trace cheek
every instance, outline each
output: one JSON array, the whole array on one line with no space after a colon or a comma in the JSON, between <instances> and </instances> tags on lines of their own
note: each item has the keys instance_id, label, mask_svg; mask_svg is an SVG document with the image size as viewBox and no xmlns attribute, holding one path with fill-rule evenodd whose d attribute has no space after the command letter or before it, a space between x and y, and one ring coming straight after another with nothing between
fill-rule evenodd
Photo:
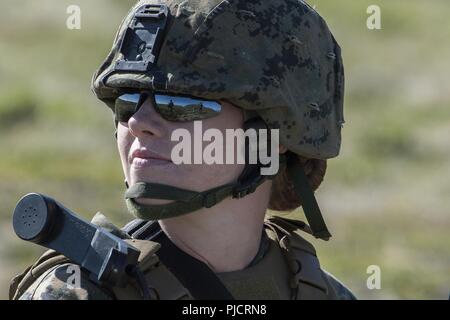
<instances>
[{"instance_id":1,"label":"cheek","mask_svg":"<svg viewBox=\"0 0 450 320\"><path fill-rule=\"evenodd\" d=\"M242 152L244 149L242 145L238 145L238 140L228 141L226 131L228 129L234 130L243 128L243 115L241 110L239 109L226 106L219 117L208 119L203 122L203 130L212 129L212 128L220 131L222 138L221 151L222 149L222 157L223 164L216 164L208 165L204 164L197 174L197 176L201 176L203 181L210 187L214 187L220 185L236 181L239 176L242 172L245 166L244 164L238 164L237 161L238 149ZM227 146L234 145L234 150L229 150L234 156L234 160L232 164L226 164L227 152ZM206 146L213 143L209 141L203 143L203 150L205 150Z\"/></svg>"},{"instance_id":2,"label":"cheek","mask_svg":"<svg viewBox=\"0 0 450 320\"><path fill-rule=\"evenodd\" d=\"M178 181L182 180L183 187L197 191L203 191L211 189L221 185L227 184L236 181L239 176L244 169L244 165L234 164L215 164L209 165L203 164L201 165L189 165L184 167L180 172Z\"/></svg>"},{"instance_id":3,"label":"cheek","mask_svg":"<svg viewBox=\"0 0 450 320\"><path fill-rule=\"evenodd\" d=\"M214 175L220 182L220 184L224 184L228 183L235 182L242 172L244 168L244 164L224 164L222 165L218 165L215 171L215 175Z\"/></svg>"},{"instance_id":4,"label":"cheek","mask_svg":"<svg viewBox=\"0 0 450 320\"><path fill-rule=\"evenodd\" d=\"M126 173L128 173L129 166L128 161L128 157L131 146L133 142L133 137L129 132L128 128L124 126L119 123L118 125L117 132L117 144L123 168Z\"/></svg>"}]
</instances>

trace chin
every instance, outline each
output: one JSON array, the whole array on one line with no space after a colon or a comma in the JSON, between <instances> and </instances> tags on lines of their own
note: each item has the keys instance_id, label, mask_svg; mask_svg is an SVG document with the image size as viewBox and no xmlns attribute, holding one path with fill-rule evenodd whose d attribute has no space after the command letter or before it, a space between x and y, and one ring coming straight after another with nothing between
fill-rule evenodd
<instances>
[{"instance_id":1,"label":"chin","mask_svg":"<svg viewBox=\"0 0 450 320\"><path fill-rule=\"evenodd\" d=\"M171 171L172 172L167 172L160 170L156 169L150 170L151 169L143 170L136 170L130 169L130 185L137 183L137 182L156 183L174 186L181 188L185 188L188 184L181 174Z\"/></svg>"},{"instance_id":2,"label":"chin","mask_svg":"<svg viewBox=\"0 0 450 320\"><path fill-rule=\"evenodd\" d=\"M181 174L162 175L161 173L153 175L148 176L136 174L131 173L131 182L130 186L135 183L141 182L162 184L196 192L201 192L212 188L218 186L213 182L212 186L205 185L205 181L211 181L211 178L207 179L202 179L200 175L193 175L185 176Z\"/></svg>"}]
</instances>

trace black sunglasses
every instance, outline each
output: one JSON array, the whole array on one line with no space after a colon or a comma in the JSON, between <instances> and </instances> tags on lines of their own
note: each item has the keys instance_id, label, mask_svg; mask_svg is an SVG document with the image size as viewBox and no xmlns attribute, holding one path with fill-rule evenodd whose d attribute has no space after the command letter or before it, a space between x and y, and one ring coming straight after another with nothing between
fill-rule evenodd
<instances>
[{"instance_id":1,"label":"black sunglasses","mask_svg":"<svg viewBox=\"0 0 450 320\"><path fill-rule=\"evenodd\" d=\"M187 96L175 95L168 95L163 93L151 92L145 92L124 94L118 97L115 101L115 110L116 120L120 122L127 122L139 109L146 100L147 98L151 98L155 109L165 120L177 122L184 122L207 119L219 115L222 109L221 105L218 101L200 99Z\"/></svg>"}]
</instances>

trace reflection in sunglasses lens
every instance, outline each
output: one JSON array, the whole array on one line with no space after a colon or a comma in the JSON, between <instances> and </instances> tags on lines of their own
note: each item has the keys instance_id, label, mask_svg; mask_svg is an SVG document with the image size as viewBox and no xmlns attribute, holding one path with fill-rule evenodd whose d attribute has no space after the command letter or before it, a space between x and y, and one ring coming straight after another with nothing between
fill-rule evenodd
<instances>
[{"instance_id":1,"label":"reflection in sunglasses lens","mask_svg":"<svg viewBox=\"0 0 450 320\"><path fill-rule=\"evenodd\" d=\"M195 99L187 97L172 96L155 94L155 101L157 110L166 120L179 122L201 120L213 117L219 114L221 110L221 106L219 102L205 100Z\"/></svg>"}]
</instances>

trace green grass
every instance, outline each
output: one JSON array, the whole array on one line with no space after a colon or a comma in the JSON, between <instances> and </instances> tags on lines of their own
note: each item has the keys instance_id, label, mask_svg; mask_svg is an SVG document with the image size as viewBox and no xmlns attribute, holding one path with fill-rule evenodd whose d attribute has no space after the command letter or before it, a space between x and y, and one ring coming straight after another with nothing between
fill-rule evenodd
<instances>
[{"instance_id":1,"label":"green grass","mask_svg":"<svg viewBox=\"0 0 450 320\"><path fill-rule=\"evenodd\" d=\"M450 288L450 232L450 174L448 169L450 164L450 79L447 74L450 69L450 29L446 28L450 12L447 0L434 0L432 5L418 0L380 0L376 2L382 10L382 30L369 31L366 27L366 8L375 2L369 0L318 0L310 1L327 20L343 50L346 73L345 124L341 156L330 161L326 179L317 194L333 236L330 242L313 241L316 245L323 266L351 287L360 298L377 299L447 299ZM110 49L117 26L134 1L115 0L77 1L82 10L82 30L70 31L65 28L66 7L73 2L45 0L39 2L28 0L19 2L3 1L0 6L0 180L0 298L7 298L7 281L36 258L41 251L38 247L18 240L11 230L11 213L18 199L27 192L41 192L52 196L88 219L100 210L120 226L129 219L123 201L123 178L114 139L111 112L94 98L90 90L90 78ZM366 285L368 265L379 265L382 273L382 290L368 290Z\"/></svg>"}]
</instances>

